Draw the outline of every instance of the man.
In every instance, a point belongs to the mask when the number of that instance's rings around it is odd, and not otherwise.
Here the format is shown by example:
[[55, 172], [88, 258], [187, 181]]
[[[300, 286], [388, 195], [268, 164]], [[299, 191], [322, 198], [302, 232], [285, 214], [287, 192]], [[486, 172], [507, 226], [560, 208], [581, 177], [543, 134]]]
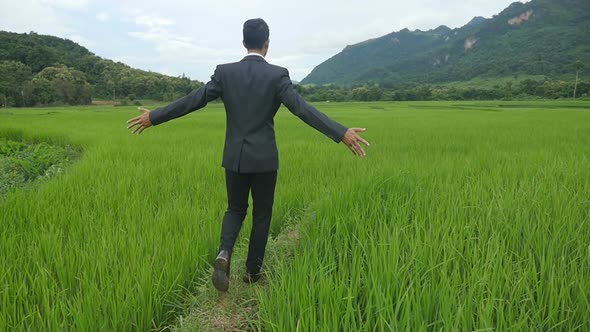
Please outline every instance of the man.
[[361, 144], [370, 145], [357, 134], [366, 130], [358, 128], [347, 128], [329, 118], [304, 101], [292, 86], [288, 71], [284, 68], [267, 63], [265, 59], [269, 46], [269, 27], [263, 19], [250, 19], [243, 24], [243, 44], [249, 54], [239, 62], [218, 65], [210, 81], [203, 86], [169, 105], [151, 112], [140, 107], [142, 114], [128, 121], [128, 128], [138, 135], [145, 129], [185, 115], [203, 107], [210, 101], [221, 98], [224, 104], [226, 113], [226, 131], [222, 165], [225, 169], [228, 208], [223, 219], [219, 252], [214, 264], [213, 283], [218, 290], [226, 292], [229, 287], [229, 274], [232, 251], [248, 209], [248, 197], [251, 191], [253, 202], [253, 225], [250, 237], [244, 282], [249, 283], [258, 281], [261, 276], [263, 262], [271, 220], [278, 166], [278, 153], [276, 144], [273, 119], [281, 104], [309, 125], [337, 142], [343, 141], [356, 156], [366, 156]]

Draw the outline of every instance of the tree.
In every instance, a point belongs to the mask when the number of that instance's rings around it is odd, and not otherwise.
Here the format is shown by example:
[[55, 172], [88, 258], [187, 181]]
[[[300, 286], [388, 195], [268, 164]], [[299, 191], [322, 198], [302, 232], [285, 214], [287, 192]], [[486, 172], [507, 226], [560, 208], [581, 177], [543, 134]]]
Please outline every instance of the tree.
[[368, 99], [369, 90], [365, 87], [359, 87], [352, 89], [352, 98], [356, 101], [367, 101]]
[[578, 82], [579, 72], [586, 66], [579, 60], [575, 62], [573, 66], [576, 71], [576, 75], [574, 87], [574, 91], [573, 98], [576, 99], [576, 95]]
[[91, 87], [85, 78], [84, 73], [72, 68], [63, 65], [57, 66], [47, 67], [33, 78], [33, 89], [39, 97], [41, 103], [66, 103], [71, 105], [84, 104], [89, 104], [91, 101]]
[[525, 79], [519, 83], [519, 89], [521, 93], [532, 96], [537, 95], [538, 95], [538, 91], [540, 86], [542, 86], [543, 81], [537, 81], [530, 79]]
[[504, 98], [507, 99], [511, 99], [513, 95], [512, 89], [513, 85], [513, 83], [512, 81], [508, 81], [505, 83], [504, 90]]
[[32, 79], [33, 93], [36, 99], [36, 103], [43, 105], [47, 105], [51, 103], [53, 98], [53, 94], [51, 90], [51, 86], [50, 81], [45, 78], [40, 77], [36, 77]]
[[0, 61], [0, 93], [4, 95], [2, 103], [6, 106], [10, 105], [19, 106], [25, 106], [26, 100], [24, 97], [24, 86], [30, 79], [32, 75], [30, 67], [20, 62], [14, 61]]
[[383, 94], [383, 90], [379, 87], [375, 85], [369, 88], [367, 92], [367, 100], [370, 101], [377, 101], [381, 100]]

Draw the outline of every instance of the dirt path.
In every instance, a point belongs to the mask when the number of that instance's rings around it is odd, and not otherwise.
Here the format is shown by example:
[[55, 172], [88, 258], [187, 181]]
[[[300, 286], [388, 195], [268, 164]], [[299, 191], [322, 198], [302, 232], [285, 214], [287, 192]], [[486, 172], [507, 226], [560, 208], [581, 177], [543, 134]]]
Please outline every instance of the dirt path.
[[197, 290], [190, 300], [190, 309], [186, 317], [179, 317], [175, 326], [170, 329], [177, 332], [194, 331], [257, 331], [256, 324], [258, 320], [258, 305], [257, 294], [268, 289], [269, 285], [269, 279], [272, 279], [272, 267], [281, 262], [290, 259], [293, 255], [300, 237], [299, 224], [289, 224], [274, 238], [269, 239], [265, 261], [265, 270], [267, 274], [263, 279], [252, 285], [245, 284], [241, 279], [244, 272], [244, 267], [248, 244], [247, 241], [240, 241], [236, 247], [232, 259], [232, 266], [230, 278], [230, 290], [225, 293], [217, 291], [212, 285], [210, 279], [212, 268], [203, 278], [199, 280]]

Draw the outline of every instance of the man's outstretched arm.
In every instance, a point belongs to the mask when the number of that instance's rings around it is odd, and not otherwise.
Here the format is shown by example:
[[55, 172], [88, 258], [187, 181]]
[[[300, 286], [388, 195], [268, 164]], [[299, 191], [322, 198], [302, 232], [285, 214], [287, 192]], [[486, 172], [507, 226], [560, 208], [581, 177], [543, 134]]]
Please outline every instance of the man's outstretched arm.
[[307, 124], [329, 137], [336, 142], [342, 142], [349, 147], [352, 152], [356, 155], [362, 157], [367, 155], [360, 143], [362, 143], [369, 147], [369, 143], [357, 133], [366, 131], [366, 128], [347, 128], [339, 123], [331, 119], [327, 116], [305, 101], [298, 93], [293, 86], [287, 70], [285, 69], [280, 82], [278, 95], [281, 101], [291, 112], [297, 116]]
[[216, 99], [222, 95], [221, 83], [219, 80], [219, 69], [216, 70], [210, 81], [200, 88], [193, 91], [187, 95], [164, 107], [155, 110], [151, 112], [144, 108], [139, 108], [142, 114], [127, 121], [129, 129], [134, 133], [140, 134], [144, 130], [148, 128], [171, 120], [186, 115], [207, 105], [209, 101]]

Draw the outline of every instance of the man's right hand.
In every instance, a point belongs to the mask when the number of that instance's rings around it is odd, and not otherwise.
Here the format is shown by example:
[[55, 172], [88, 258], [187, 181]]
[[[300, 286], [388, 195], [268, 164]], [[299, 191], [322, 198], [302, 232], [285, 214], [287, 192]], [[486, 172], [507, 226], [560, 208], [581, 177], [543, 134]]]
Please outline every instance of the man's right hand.
[[131, 130], [135, 134], [140, 134], [146, 129], [152, 126], [149, 115], [150, 111], [142, 107], [137, 108], [142, 114], [127, 121], [127, 129]]
[[357, 133], [361, 132], [365, 132], [367, 128], [349, 128], [346, 132], [342, 140], [343, 143], [349, 147], [354, 154], [360, 157], [366, 156], [366, 153], [360, 143], [362, 143], [369, 147], [370, 144]]

